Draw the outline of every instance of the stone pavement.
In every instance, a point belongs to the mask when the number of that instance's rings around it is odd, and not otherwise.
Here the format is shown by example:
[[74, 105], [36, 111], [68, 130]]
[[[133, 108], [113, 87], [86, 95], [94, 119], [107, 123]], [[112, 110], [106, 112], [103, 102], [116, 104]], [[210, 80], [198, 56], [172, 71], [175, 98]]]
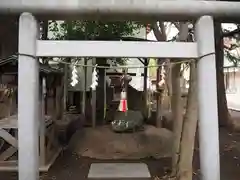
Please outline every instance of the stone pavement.
[[88, 176], [89, 179], [110, 179], [108, 178], [115, 179], [126, 179], [124, 178], [131, 179], [150, 179], [151, 177], [150, 173], [148, 169], [147, 164], [143, 163], [95, 163], [91, 164]]
[[238, 93], [234, 94], [226, 94], [227, 101], [228, 107], [229, 109], [233, 110], [240, 111], [240, 94]]

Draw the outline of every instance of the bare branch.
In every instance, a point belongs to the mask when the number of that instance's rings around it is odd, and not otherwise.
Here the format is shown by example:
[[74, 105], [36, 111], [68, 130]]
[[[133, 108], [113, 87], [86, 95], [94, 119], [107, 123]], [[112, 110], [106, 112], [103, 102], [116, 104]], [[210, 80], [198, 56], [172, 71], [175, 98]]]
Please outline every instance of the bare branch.
[[224, 32], [222, 33], [222, 37], [230, 37], [235, 36], [235, 35], [240, 33], [240, 28], [238, 28], [234, 30], [229, 32]]

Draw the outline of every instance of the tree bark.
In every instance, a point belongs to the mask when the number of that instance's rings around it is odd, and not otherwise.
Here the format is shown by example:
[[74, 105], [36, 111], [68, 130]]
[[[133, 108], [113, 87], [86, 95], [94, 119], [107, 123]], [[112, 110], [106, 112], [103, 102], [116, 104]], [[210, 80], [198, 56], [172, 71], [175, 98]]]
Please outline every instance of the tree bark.
[[[156, 84], [157, 94], [156, 101], [157, 105], [156, 118], [156, 126], [157, 128], [161, 128], [162, 126], [162, 105], [163, 107], [162, 102], [162, 96], [163, 92], [160, 92], [160, 88], [159, 83], [160, 81], [161, 67], [158, 67], [157, 70], [156, 77], [157, 75], [156, 79], [157, 83]], [[162, 63], [160, 59], [157, 59], [157, 65], [161, 65]]]
[[[182, 95], [181, 86], [180, 81], [181, 83], [181, 65], [180, 63], [172, 66], [172, 95], [171, 102], [173, 122], [173, 130], [174, 138], [173, 142], [172, 161], [172, 175], [176, 175], [177, 173], [177, 167], [179, 160], [179, 156], [181, 139], [183, 123], [183, 112], [184, 108], [183, 107], [181, 95]], [[188, 23], [179, 23], [179, 35], [177, 39], [177, 41], [186, 41], [188, 37]]]
[[230, 125], [229, 122], [229, 116], [227, 104], [225, 88], [224, 81], [224, 74], [223, 70], [224, 62], [223, 41], [222, 36], [221, 38], [222, 31], [221, 27], [221, 23], [215, 22], [215, 28], [214, 26], [215, 32], [215, 39], [216, 57], [216, 69], [217, 85], [217, 89], [218, 107], [218, 111], [219, 125], [221, 126], [225, 126]]
[[[162, 127], [163, 103], [163, 98], [165, 91], [165, 89], [163, 89], [159, 86], [161, 70], [161, 66], [159, 66], [157, 69], [157, 83], [156, 85], [158, 94], [157, 95], [156, 101], [157, 105], [156, 120], [156, 127], [160, 128]], [[155, 36], [158, 41], [165, 41], [167, 40], [166, 29], [164, 25], [164, 22], [159, 21], [159, 26], [157, 22], [155, 22], [152, 26], [153, 32]], [[158, 59], [157, 62], [158, 65], [162, 65], [166, 60], [164, 59]], [[168, 76], [167, 74], [166, 76]]]
[[177, 180], [192, 180], [192, 165], [194, 149], [195, 140], [195, 136], [197, 125], [198, 116], [197, 115], [198, 111], [197, 110], [197, 75], [196, 62], [192, 62], [190, 65], [190, 86], [188, 92], [187, 107], [185, 115], [183, 121], [181, 139], [180, 143], [179, 162], [177, 165]]
[[176, 166], [179, 160], [180, 139], [181, 137], [182, 132], [183, 114], [182, 116], [183, 108], [181, 98], [180, 78], [180, 74], [181, 64], [177, 64], [172, 66], [172, 95], [171, 99], [173, 122], [173, 132], [174, 136], [173, 143], [172, 162], [172, 174], [175, 175], [176, 175]]

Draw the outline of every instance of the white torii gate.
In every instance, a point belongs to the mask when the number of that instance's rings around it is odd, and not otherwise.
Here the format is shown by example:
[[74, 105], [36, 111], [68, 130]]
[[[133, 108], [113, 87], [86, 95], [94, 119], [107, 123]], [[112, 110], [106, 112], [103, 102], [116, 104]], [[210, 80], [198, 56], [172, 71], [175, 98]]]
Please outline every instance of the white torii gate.
[[198, 59], [198, 90], [199, 112], [200, 118], [199, 122], [201, 169], [204, 180], [219, 180], [219, 150], [218, 127], [217, 100], [215, 57], [213, 19], [209, 16], [204, 16], [199, 19], [196, 24], [196, 34], [197, 42], [192, 43], [174, 42], [135, 42], [113, 41], [48, 41], [38, 40], [38, 24], [34, 17], [28, 13], [23, 13], [20, 18], [19, 41], [19, 77], [18, 81], [19, 87], [18, 91], [19, 103], [18, 119], [19, 127], [19, 180], [35, 180], [38, 176], [38, 120], [38, 88], [39, 84], [38, 79], [38, 64], [37, 57], [128, 57], [141, 57], [145, 58], [149, 57], [158, 58], [194, 58]]
[[[1, 0], [0, 7], [0, 13], [21, 13], [19, 25], [19, 54], [18, 99], [19, 104], [18, 113], [19, 139], [19, 180], [37, 180], [39, 176], [38, 164], [38, 120], [39, 116], [38, 101], [39, 81], [37, 57], [139, 57], [146, 58], [150, 57], [157, 58], [197, 58], [198, 78], [199, 125], [200, 151], [200, 157], [202, 180], [220, 180], [219, 147], [218, 119], [217, 108], [217, 96], [216, 77], [215, 56], [214, 33], [213, 20], [211, 16], [228, 19], [228, 17], [233, 18], [240, 15], [240, 3], [236, 2], [232, 3], [228, 2], [186, 1], [132, 0], [67, 0], [63, 1], [51, 0]], [[133, 16], [136, 20], [136, 15], [141, 15], [137, 18], [146, 17], [159, 17], [165, 20], [175, 20], [179, 19], [192, 20], [196, 20], [196, 42], [191, 43], [177, 42], [147, 42], [101, 41], [48, 41], [38, 40], [38, 24], [35, 18], [31, 13], [41, 16], [46, 14], [70, 16], [75, 15], [92, 15], [95, 17], [103, 15], [117, 17], [120, 15], [126, 15], [130, 20]]]

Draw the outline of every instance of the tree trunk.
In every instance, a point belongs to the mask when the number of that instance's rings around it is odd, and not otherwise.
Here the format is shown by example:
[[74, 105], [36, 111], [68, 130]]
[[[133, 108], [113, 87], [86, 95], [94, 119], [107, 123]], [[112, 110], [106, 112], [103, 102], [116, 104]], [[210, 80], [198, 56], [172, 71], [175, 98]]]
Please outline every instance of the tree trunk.
[[[160, 80], [161, 68], [161, 66], [160, 66], [157, 68], [156, 79], [157, 94], [156, 101], [157, 105], [156, 116], [156, 126], [157, 128], [161, 128], [162, 126], [162, 108], [163, 110], [162, 106], [163, 108], [162, 101], [162, 96], [163, 92], [161, 92], [159, 84]], [[158, 59], [157, 60], [157, 65], [160, 65], [162, 64], [162, 60]]]
[[223, 40], [221, 37], [221, 32], [222, 32], [220, 23], [215, 22], [215, 39], [216, 57], [216, 69], [217, 85], [217, 89], [218, 107], [218, 111], [219, 125], [221, 126], [225, 126], [230, 125], [229, 122], [229, 116], [227, 104], [225, 88], [224, 81], [224, 74], [223, 69], [224, 63], [223, 44]]
[[172, 66], [172, 95], [171, 100], [173, 119], [173, 130], [174, 136], [173, 143], [172, 162], [172, 174], [175, 175], [176, 175], [176, 166], [179, 160], [178, 161], [179, 157], [180, 141], [180, 140], [182, 132], [183, 115], [183, 109], [181, 97], [180, 77], [180, 74], [181, 64], [177, 64]]
[[177, 165], [177, 180], [192, 180], [192, 165], [194, 149], [195, 140], [195, 136], [197, 125], [198, 116], [197, 115], [197, 84], [197, 75], [196, 62], [192, 62], [190, 65], [190, 86], [188, 92], [187, 107], [185, 115], [183, 121], [183, 125], [180, 144], [179, 161]]
[[[165, 89], [160, 88], [159, 83], [160, 82], [161, 66], [159, 66], [157, 69], [157, 83], [156, 85], [158, 94], [157, 92], [156, 104], [157, 102], [156, 120], [156, 127], [161, 128], [162, 126], [162, 118], [163, 112], [162, 114], [163, 108], [163, 96]], [[166, 30], [164, 24], [164, 22], [159, 22], [159, 26], [157, 22], [153, 24], [152, 25], [153, 32], [155, 36], [158, 41], [166, 41], [167, 39]], [[163, 64], [165, 60], [166, 59], [158, 59], [157, 62], [158, 66], [159, 65]]]
[[[182, 132], [183, 118], [183, 107], [181, 95], [182, 95], [181, 87], [180, 83], [181, 77], [181, 64], [175, 64], [172, 69], [172, 100], [171, 100], [173, 119], [173, 128], [174, 138], [173, 143], [172, 162], [172, 175], [176, 175], [177, 171], [177, 165], [179, 161], [180, 144]], [[177, 41], [186, 41], [188, 37], [188, 23], [179, 23], [178, 25], [179, 35]]]

